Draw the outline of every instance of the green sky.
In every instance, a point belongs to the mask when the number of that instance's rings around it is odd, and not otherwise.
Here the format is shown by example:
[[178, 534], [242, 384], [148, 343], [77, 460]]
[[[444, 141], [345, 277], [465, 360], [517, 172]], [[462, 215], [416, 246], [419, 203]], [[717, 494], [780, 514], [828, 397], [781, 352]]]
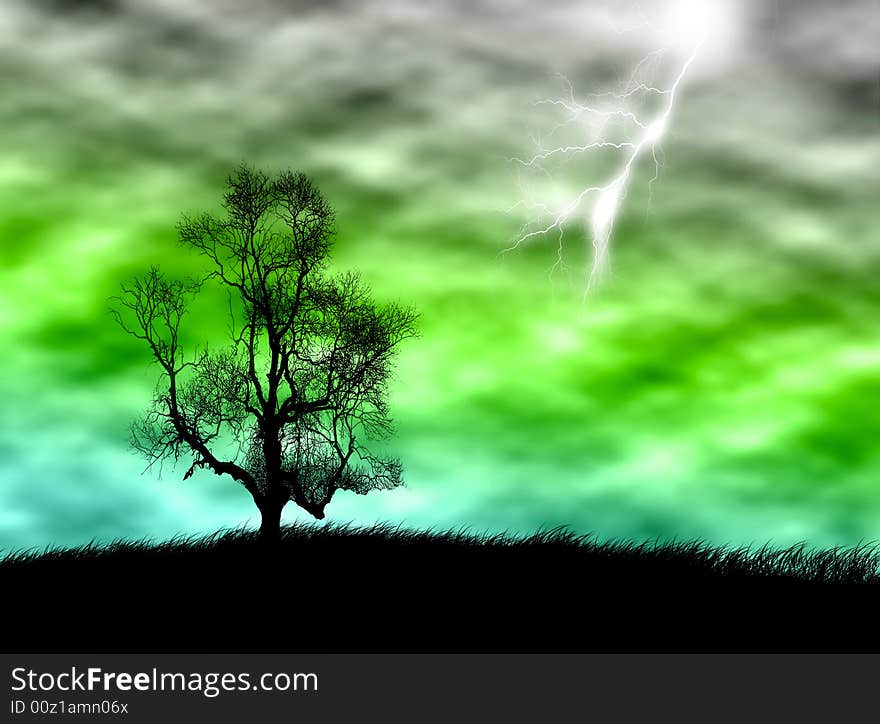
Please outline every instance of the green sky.
[[[405, 463], [407, 488], [363, 497], [340, 493], [328, 509], [329, 520], [524, 532], [560, 524], [605, 538], [698, 537], [717, 543], [809, 542], [830, 546], [880, 538], [880, 64], [876, 3], [699, 2], [710, 33], [677, 100], [662, 147], [662, 173], [648, 194], [651, 161], [637, 165], [614, 232], [611, 272], [584, 303], [584, 270], [589, 263], [583, 218], [573, 218], [565, 233], [568, 271], [554, 271], [555, 235], [504, 254], [530, 216], [515, 203], [532, 193], [572, 193], [603, 173], [602, 163], [585, 157], [528, 180], [510, 159], [535, 153], [533, 138], [559, 122], [558, 107], [534, 101], [561, 96], [560, 73], [583, 95], [619, 90], [641, 56], [670, 44], [651, 80], [668, 82], [683, 49], [656, 28], [689, 12], [689, 3], [489, 2], [146, 2], [5, 2], [0, 14], [0, 344], [0, 548], [204, 531], [255, 520], [250, 497], [232, 482], [201, 473], [182, 483], [180, 470], [147, 473], [127, 444], [127, 425], [149, 399], [156, 376], [145, 350], [115, 327], [106, 309], [120, 282], [155, 263], [186, 274], [199, 262], [176, 246], [174, 225], [183, 212], [216, 209], [225, 175], [243, 160], [270, 171], [290, 167], [311, 174], [338, 211], [337, 267], [359, 269], [379, 297], [414, 303], [422, 313], [421, 338], [405, 346], [394, 388], [395, 450]], [[213, 335], [224, 310], [206, 303], [192, 321], [192, 337]]]

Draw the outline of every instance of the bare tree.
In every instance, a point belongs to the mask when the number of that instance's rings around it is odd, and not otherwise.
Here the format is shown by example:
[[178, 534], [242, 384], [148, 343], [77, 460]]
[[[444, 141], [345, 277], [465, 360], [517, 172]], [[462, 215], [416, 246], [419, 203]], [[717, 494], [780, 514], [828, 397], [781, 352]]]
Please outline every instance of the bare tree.
[[[364, 444], [388, 435], [391, 430], [387, 399], [394, 358], [401, 342], [415, 335], [416, 312], [395, 304], [376, 304], [356, 273], [329, 274], [327, 262], [333, 239], [334, 213], [318, 189], [301, 173], [285, 172], [275, 178], [243, 166], [227, 179], [223, 219], [207, 214], [184, 218], [178, 225], [180, 242], [206, 258], [211, 271], [199, 281], [172, 281], [156, 268], [122, 287], [111, 311], [124, 330], [146, 343], [161, 373], [152, 405], [132, 428], [132, 444], [153, 464], [184, 456], [191, 462], [184, 479], [200, 468], [231, 477], [247, 489], [262, 514], [261, 535], [267, 539], [278, 539], [282, 510], [290, 500], [320, 520], [337, 489], [362, 493], [402, 485], [400, 461], [371, 453]], [[227, 290], [230, 336], [227, 344], [184, 353], [180, 330], [192, 298], [212, 282]]]

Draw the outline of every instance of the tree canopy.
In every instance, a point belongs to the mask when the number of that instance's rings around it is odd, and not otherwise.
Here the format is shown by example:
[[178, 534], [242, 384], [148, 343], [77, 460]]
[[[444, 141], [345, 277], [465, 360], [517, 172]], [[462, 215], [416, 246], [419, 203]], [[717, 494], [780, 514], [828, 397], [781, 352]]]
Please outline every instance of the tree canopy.
[[[262, 514], [261, 530], [266, 537], [278, 536], [282, 508], [290, 501], [321, 519], [336, 490], [364, 493], [403, 484], [400, 460], [371, 452], [368, 443], [387, 436], [393, 428], [387, 401], [394, 361], [401, 342], [416, 335], [416, 311], [395, 303], [378, 304], [357, 273], [330, 273], [328, 262], [334, 239], [334, 210], [306, 175], [288, 170], [274, 178], [243, 165], [228, 177], [223, 203], [225, 214], [185, 216], [178, 225], [180, 243], [205, 258], [207, 272], [198, 280], [173, 280], [156, 267], [123, 286], [113, 305], [114, 316], [123, 329], [147, 345], [161, 372], [155, 395], [145, 415], [132, 426], [132, 443], [152, 464], [167, 459], [192, 461], [184, 479], [200, 468], [233, 478], [248, 490]], [[181, 331], [194, 297], [214, 283], [227, 291], [229, 334], [224, 344], [184, 350]]]

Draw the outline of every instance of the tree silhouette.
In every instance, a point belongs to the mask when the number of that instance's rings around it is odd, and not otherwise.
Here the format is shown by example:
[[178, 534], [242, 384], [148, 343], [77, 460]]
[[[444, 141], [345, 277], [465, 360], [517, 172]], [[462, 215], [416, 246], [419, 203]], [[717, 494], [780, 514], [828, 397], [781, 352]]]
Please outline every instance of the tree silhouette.
[[[143, 417], [132, 425], [132, 443], [152, 464], [185, 456], [191, 463], [184, 480], [200, 467], [233, 478], [247, 489], [261, 513], [261, 536], [278, 539], [282, 510], [290, 500], [320, 520], [337, 489], [362, 493], [402, 485], [402, 469], [399, 460], [371, 453], [363, 443], [389, 435], [391, 428], [387, 402], [388, 383], [399, 344], [415, 334], [416, 313], [411, 308], [375, 303], [356, 273], [330, 274], [326, 267], [333, 240], [334, 211], [306, 175], [287, 171], [274, 178], [244, 166], [228, 177], [224, 200], [225, 216], [184, 216], [178, 227], [180, 242], [208, 260], [211, 272], [197, 281], [171, 280], [156, 268], [124, 285], [111, 310], [124, 330], [146, 343], [161, 371], [154, 399]], [[184, 354], [180, 330], [193, 297], [213, 282], [227, 291], [231, 335], [224, 346]]]

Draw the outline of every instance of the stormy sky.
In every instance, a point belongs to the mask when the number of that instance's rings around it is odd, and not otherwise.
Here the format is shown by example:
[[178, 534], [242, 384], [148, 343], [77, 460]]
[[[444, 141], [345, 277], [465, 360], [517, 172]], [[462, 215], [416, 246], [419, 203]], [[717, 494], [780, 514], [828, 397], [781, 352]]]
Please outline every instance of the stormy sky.
[[[155, 263], [186, 274], [199, 263], [176, 246], [174, 224], [183, 212], [217, 208], [225, 175], [242, 160], [268, 170], [295, 168], [311, 175], [338, 211], [337, 267], [359, 269], [379, 297], [413, 302], [422, 313], [422, 336], [404, 349], [393, 391], [397, 452], [405, 464], [407, 488], [363, 497], [340, 494], [327, 511], [332, 520], [527, 532], [561, 524], [605, 538], [698, 537], [718, 543], [810, 541], [820, 546], [880, 538], [880, 239], [877, 234], [880, 166], [880, 3], [863, 2], [431, 2], [9, 1], [0, 10], [0, 340], [4, 357], [0, 388], [0, 546], [12, 547], [213, 530], [252, 519], [252, 502], [233, 482], [202, 474], [182, 483], [180, 471], [148, 472], [127, 446], [127, 424], [150, 398], [156, 374], [144, 350], [112, 324], [107, 301], [121, 281]], [[562, 74], [581, 97], [618, 90], [643, 56], [664, 49], [651, 80], [667, 83], [698, 35], [705, 40], [679, 94], [662, 147], [662, 174], [647, 193], [653, 165], [638, 165], [614, 232], [611, 273], [585, 305], [581, 295], [588, 243], [576, 218], [566, 230], [567, 271], [549, 272], [557, 253], [555, 237], [503, 254], [529, 217], [521, 206], [524, 178], [513, 159], [535, 153], [534, 139], [559, 122], [558, 107], [535, 102], [563, 94]], [[550, 190], [570, 194], [602, 171], [586, 157], [554, 171]], [[223, 330], [223, 310], [203, 308], [192, 332], [211, 338]]]

